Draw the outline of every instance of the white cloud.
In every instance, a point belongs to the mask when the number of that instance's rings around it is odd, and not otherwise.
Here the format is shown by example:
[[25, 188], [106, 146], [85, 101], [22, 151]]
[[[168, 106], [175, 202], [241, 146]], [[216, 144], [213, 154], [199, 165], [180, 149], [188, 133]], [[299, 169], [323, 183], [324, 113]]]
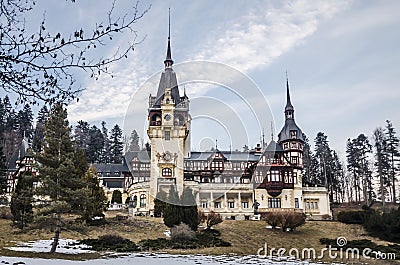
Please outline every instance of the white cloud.
[[[210, 60], [227, 64], [245, 72], [249, 72], [257, 68], [270, 65], [275, 59], [302, 43], [317, 30], [319, 22], [324, 19], [329, 19], [347, 6], [348, 1], [336, 1], [332, 2], [322, 1], [292, 1], [278, 7], [258, 8], [249, 8], [243, 11], [244, 15], [231, 21], [217, 21], [217, 28], [210, 33], [204, 42], [191, 49], [185, 49], [187, 59]], [[97, 82], [89, 81], [86, 91], [82, 94], [80, 102], [69, 106], [70, 119], [74, 121], [82, 119], [90, 121], [124, 116], [127, 107], [133, 94], [149, 75], [150, 69], [154, 69], [155, 63], [160, 61], [160, 57], [148, 60], [154, 52], [146, 43], [129, 61], [120, 61], [118, 66], [113, 69], [117, 72], [116, 77], [112, 78], [104, 76]], [[197, 73], [200, 79], [204, 79], [208, 76], [201, 76], [202, 71], [194, 72], [178, 73], [179, 81], [185, 80], [185, 75], [192, 76]], [[194, 97], [204, 95], [211, 87], [203, 89], [193, 89], [189, 95]], [[173, 22], [179, 24], [179, 20]], [[186, 29], [190, 32], [190, 26]], [[155, 30], [148, 27], [147, 30]]]

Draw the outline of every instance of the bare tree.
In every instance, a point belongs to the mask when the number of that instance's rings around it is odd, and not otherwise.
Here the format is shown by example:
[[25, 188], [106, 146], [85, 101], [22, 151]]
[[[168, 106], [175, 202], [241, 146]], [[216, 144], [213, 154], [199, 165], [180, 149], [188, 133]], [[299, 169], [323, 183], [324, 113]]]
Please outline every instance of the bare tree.
[[[132, 15], [128, 12], [120, 16], [114, 16], [116, 4], [115, 0], [111, 4], [105, 22], [99, 22], [94, 25], [92, 30], [86, 31], [80, 27], [70, 34], [64, 34], [60, 32], [51, 33], [46, 28], [46, 20], [44, 16], [36, 32], [28, 32], [25, 18], [30, 12], [34, 12], [35, 0], [0, 0], [0, 85], [5, 91], [14, 93], [18, 95], [18, 103], [27, 102], [38, 105], [41, 100], [50, 103], [58, 101], [69, 101], [75, 99], [80, 91], [84, 89], [75, 81], [74, 74], [78, 70], [86, 72], [93, 78], [97, 79], [101, 73], [111, 74], [108, 68], [110, 64], [128, 56], [128, 55], [140, 41], [137, 40], [137, 33], [134, 26], [151, 7], [139, 12], [138, 2], [134, 3], [132, 9]], [[116, 34], [126, 33], [132, 34], [131, 42], [125, 43], [108, 56], [97, 55], [95, 49], [110, 43]], [[74, 2], [76, 0], [66, 0]]]

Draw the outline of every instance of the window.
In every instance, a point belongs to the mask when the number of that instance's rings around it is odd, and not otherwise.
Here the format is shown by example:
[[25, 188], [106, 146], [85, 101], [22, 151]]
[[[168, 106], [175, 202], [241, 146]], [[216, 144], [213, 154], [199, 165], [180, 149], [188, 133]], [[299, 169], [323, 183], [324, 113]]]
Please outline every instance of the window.
[[216, 171], [214, 170], [222, 171], [223, 169], [223, 161], [212, 161], [210, 167], [210, 169]]
[[141, 208], [145, 208], [146, 206], [146, 196], [147, 195], [144, 194], [140, 195], [140, 206]]
[[276, 170], [272, 170], [271, 172], [270, 170], [270, 177], [269, 181], [273, 182], [277, 182], [281, 181], [280, 176], [280, 172]]
[[268, 198], [268, 208], [281, 208], [281, 199], [279, 198]]
[[164, 136], [165, 140], [170, 140], [170, 131], [165, 131], [165, 138]]
[[233, 201], [229, 201], [228, 204], [228, 208], [235, 208], [235, 202]]
[[207, 201], [202, 201], [201, 204], [201, 208], [206, 209], [204, 208], [208, 208], [208, 204]]
[[292, 163], [295, 164], [299, 163], [298, 162], [298, 158], [296, 157], [292, 157], [291, 160], [292, 158]]
[[284, 147], [285, 150], [288, 149], [288, 143], [286, 143], [285, 142]]
[[291, 130], [290, 133], [290, 138], [293, 139], [297, 139], [297, 131], [295, 130]]
[[293, 174], [293, 183], [296, 184], [297, 184], [297, 174], [295, 171]]
[[249, 203], [247, 201], [243, 201], [242, 204], [242, 208], [246, 209], [249, 208]]
[[297, 148], [297, 144], [295, 143], [291, 143], [290, 146], [291, 144], [291, 149], [296, 149]]
[[162, 170], [162, 176], [165, 177], [172, 177], [172, 170], [169, 168], [165, 168], [163, 169]]
[[299, 208], [299, 202], [298, 198], [295, 198], [295, 208]]
[[214, 202], [214, 208], [221, 208], [221, 202]]

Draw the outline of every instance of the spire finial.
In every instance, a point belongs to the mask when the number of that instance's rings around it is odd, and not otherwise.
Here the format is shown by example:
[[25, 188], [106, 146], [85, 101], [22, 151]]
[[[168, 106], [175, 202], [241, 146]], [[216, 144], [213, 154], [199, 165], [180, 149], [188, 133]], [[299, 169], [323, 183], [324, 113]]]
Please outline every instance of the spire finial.
[[274, 139], [274, 132], [273, 127], [273, 123], [272, 120], [270, 124], [271, 126], [271, 141], [275, 140]]
[[172, 66], [173, 62], [171, 55], [171, 51], [170, 38], [170, 8], [169, 6], [169, 10], [168, 25], [168, 36], [167, 53], [166, 58], [164, 62], [165, 66], [165, 68], [170, 67]]
[[169, 18], [168, 23], [169, 21], [168, 26], [168, 39], [170, 39], [170, 6], [169, 8]]
[[215, 147], [217, 151], [218, 149], [218, 140], [216, 138], [215, 143]]
[[287, 70], [286, 72], [286, 86], [287, 100], [285, 109], [285, 113], [286, 119], [290, 118], [293, 119], [294, 117], [294, 108], [291, 102], [290, 95], [289, 84]]

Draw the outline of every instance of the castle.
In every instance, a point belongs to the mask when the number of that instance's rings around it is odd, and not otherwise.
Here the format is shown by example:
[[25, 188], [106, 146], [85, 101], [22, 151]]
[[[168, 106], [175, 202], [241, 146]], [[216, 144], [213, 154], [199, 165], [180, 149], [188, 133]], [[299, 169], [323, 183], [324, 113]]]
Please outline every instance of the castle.
[[205, 213], [212, 211], [218, 212], [226, 219], [250, 219], [257, 218], [257, 214], [272, 211], [293, 211], [304, 212], [309, 218], [320, 219], [330, 218], [331, 214], [327, 189], [323, 187], [305, 187], [302, 182], [304, 137], [302, 132], [295, 122], [294, 111], [290, 96], [289, 85], [287, 81], [287, 95], [285, 111], [285, 123], [278, 136], [277, 143], [273, 140], [267, 145], [258, 144], [256, 148], [247, 152], [214, 150], [205, 152], [192, 152], [190, 148], [191, 120], [189, 109], [190, 101], [186, 94], [180, 95], [176, 73], [173, 69], [173, 61], [171, 55], [170, 37], [168, 37], [167, 53], [156, 96], [149, 96], [147, 132], [152, 149], [126, 153], [124, 164], [116, 165], [94, 164], [105, 188], [111, 190], [118, 188], [123, 190], [130, 199], [130, 205], [133, 213], [150, 215], [154, 214], [154, 198], [160, 190], [168, 191], [172, 184], [180, 194], [185, 187], [190, 187], [194, 192], [197, 204]]

